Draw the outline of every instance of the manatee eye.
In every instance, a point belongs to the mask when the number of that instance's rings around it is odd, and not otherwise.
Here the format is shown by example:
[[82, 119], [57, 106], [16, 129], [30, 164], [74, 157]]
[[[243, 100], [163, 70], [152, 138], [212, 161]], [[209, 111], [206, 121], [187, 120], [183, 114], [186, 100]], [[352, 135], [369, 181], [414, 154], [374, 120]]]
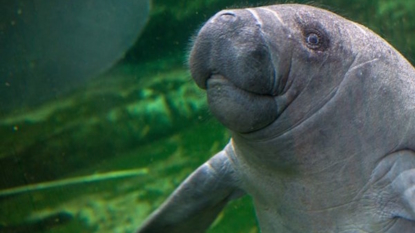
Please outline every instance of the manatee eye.
[[329, 48], [330, 42], [328, 33], [325, 31], [323, 27], [318, 24], [314, 25], [315, 24], [308, 24], [310, 25], [305, 25], [303, 28], [303, 32], [304, 44], [310, 49], [322, 52], [328, 48]]
[[316, 49], [320, 48], [320, 47], [323, 43], [323, 39], [319, 33], [315, 32], [308, 32], [305, 37], [306, 42], [308, 47], [310, 47], [312, 49]]
[[311, 45], [315, 45], [314, 46], [319, 44], [320, 42], [320, 38], [317, 34], [313, 33], [310, 33], [307, 37], [307, 43]]

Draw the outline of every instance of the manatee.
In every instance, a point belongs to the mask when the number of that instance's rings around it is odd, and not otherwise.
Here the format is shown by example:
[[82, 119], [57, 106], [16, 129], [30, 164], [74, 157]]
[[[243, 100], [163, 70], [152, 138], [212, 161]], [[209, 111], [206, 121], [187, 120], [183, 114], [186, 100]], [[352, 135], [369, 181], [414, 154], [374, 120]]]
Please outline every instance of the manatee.
[[207, 21], [198, 33], [190, 54], [189, 64], [192, 76], [199, 87], [206, 89], [209, 104], [212, 114], [231, 131], [232, 137], [228, 145], [190, 175], [174, 192], [161, 207], [149, 217], [137, 232], [141, 233], [168, 232], [205, 232], [227, 202], [245, 195], [250, 195], [253, 200], [261, 233], [355, 233], [359, 232], [384, 233], [415, 233], [415, 70], [405, 58], [383, 39], [367, 28], [328, 11], [306, 5], [284, 4], [263, 7], [221, 11]]

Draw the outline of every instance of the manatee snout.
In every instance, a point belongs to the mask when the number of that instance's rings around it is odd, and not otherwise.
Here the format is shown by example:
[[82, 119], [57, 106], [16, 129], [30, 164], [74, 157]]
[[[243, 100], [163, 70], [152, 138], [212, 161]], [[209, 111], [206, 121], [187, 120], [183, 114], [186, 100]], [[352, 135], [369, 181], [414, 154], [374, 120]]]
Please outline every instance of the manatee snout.
[[202, 27], [197, 36], [190, 54], [189, 66], [192, 76], [200, 88], [207, 89], [208, 101], [211, 111], [225, 126], [234, 131], [244, 133], [256, 131], [270, 124], [277, 118], [278, 108], [275, 99], [277, 87], [276, 72], [268, 42], [264, 35], [260, 24], [249, 10], [229, 10], [219, 12], [214, 16]]
[[274, 81], [274, 69], [272, 64], [271, 57], [267, 44], [262, 35], [261, 28], [250, 13], [245, 10], [233, 10], [231, 11], [221, 11], [211, 18], [202, 28], [199, 32], [191, 52], [190, 61], [190, 67], [192, 75], [198, 85], [202, 88], [206, 88], [207, 79], [213, 74], [221, 74], [241, 89], [258, 94], [271, 94]]

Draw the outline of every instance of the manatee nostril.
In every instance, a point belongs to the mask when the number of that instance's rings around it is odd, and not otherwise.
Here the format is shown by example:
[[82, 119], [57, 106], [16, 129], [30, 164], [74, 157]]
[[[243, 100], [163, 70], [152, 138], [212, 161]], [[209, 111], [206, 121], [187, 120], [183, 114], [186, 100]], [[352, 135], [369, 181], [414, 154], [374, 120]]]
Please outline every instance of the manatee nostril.
[[227, 11], [228, 12], [224, 12], [219, 15], [219, 19], [223, 21], [233, 21], [237, 18], [236, 17], [235, 13]]
[[225, 12], [220, 15], [225, 16], [227, 15], [228, 16], [234, 16], [236, 15], [232, 12], [227, 11], [229, 12]]

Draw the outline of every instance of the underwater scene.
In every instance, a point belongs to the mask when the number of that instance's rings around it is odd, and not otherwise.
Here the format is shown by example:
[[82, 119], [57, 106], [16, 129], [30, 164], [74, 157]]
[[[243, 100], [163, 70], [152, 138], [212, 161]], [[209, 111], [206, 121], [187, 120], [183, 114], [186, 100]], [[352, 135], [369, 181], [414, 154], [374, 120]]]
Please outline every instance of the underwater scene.
[[[403, 0], [326, 0], [308, 1], [166, 0], [79, 0], [67, 1], [18, 0], [1, 2], [0, 12], [0, 233], [74, 233], [134, 233], [144, 222], [192, 172], [225, 147], [231, 138], [231, 133], [213, 115], [208, 106], [206, 91], [197, 86], [189, 70], [189, 53], [198, 31], [208, 19], [220, 10], [290, 3], [300, 3], [323, 8], [368, 27], [386, 40], [413, 64], [415, 56], [415, 1]], [[209, 227], [208, 233], [260, 233], [252, 198], [246, 195], [230, 202]]]

